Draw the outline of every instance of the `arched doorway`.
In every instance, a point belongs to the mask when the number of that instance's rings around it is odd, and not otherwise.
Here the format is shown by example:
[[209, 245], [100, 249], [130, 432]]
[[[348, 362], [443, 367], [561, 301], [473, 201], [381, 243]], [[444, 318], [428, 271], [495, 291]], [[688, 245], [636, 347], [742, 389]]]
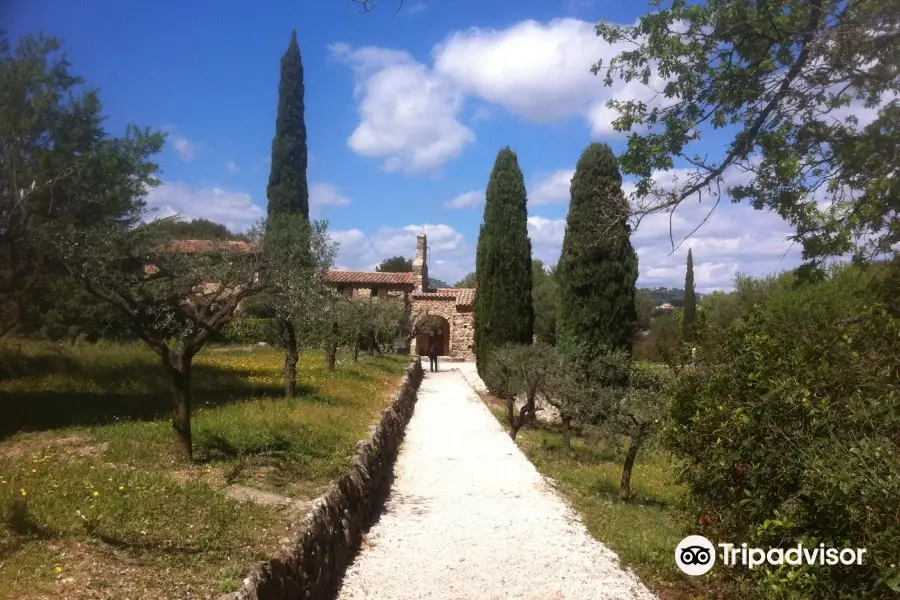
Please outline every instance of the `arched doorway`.
[[436, 342], [440, 350], [440, 355], [445, 356], [450, 355], [450, 323], [444, 318], [437, 315], [425, 315], [416, 322], [415, 332], [416, 348], [416, 353], [421, 356], [427, 355], [432, 344]]

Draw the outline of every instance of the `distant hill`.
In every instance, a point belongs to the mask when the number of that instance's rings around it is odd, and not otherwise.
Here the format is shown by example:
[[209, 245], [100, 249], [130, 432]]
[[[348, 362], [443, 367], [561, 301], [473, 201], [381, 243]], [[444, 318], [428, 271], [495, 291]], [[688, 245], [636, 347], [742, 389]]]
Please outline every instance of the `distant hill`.
[[[638, 293], [647, 295], [653, 302], [656, 307], [661, 304], [668, 303], [676, 307], [682, 307], [684, 298], [684, 290], [680, 288], [654, 287], [656, 288], [639, 288]], [[703, 295], [698, 292], [696, 295], [698, 299]]]

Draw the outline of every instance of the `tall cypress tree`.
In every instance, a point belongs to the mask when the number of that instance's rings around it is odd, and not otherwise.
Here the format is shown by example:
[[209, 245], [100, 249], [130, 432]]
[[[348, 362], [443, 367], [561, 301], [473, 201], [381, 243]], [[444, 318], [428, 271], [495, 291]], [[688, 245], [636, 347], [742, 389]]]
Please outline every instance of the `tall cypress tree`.
[[308, 156], [305, 118], [303, 68], [296, 32], [293, 31], [289, 46], [282, 58], [275, 137], [272, 144], [271, 169], [267, 190], [269, 218], [279, 214], [301, 214], [307, 220], [309, 215], [309, 195], [307, 179]]
[[[309, 215], [309, 196], [307, 179], [308, 153], [305, 120], [303, 68], [296, 30], [292, 34], [290, 43], [282, 59], [275, 135], [272, 145], [271, 168], [267, 192], [268, 202], [267, 239], [278, 240], [278, 243], [305, 243], [301, 229], [308, 225]], [[284, 381], [285, 397], [295, 396], [297, 381], [297, 365], [299, 358], [299, 342], [292, 314], [275, 298], [268, 298], [275, 311], [275, 318], [285, 356], [284, 365]]]
[[571, 185], [571, 196], [561, 257], [557, 269], [559, 289], [557, 332], [558, 346], [578, 345], [592, 354], [602, 349], [631, 351], [637, 324], [635, 300], [638, 269], [637, 256], [630, 242], [630, 228], [628, 224], [628, 204], [621, 191], [622, 179], [615, 156], [608, 145], [595, 143], [586, 148], [579, 159]]
[[479, 373], [484, 373], [485, 360], [492, 349], [508, 343], [530, 344], [533, 338], [532, 271], [531, 244], [527, 230], [527, 197], [524, 178], [515, 153], [508, 147], [499, 150], [487, 188], [483, 222], [479, 233], [476, 262], [475, 341], [476, 361]]
[[682, 325], [682, 336], [684, 340], [688, 341], [692, 340], [695, 331], [696, 317], [696, 299], [694, 285], [693, 263], [692, 250], [688, 249], [684, 296], [684, 303]]

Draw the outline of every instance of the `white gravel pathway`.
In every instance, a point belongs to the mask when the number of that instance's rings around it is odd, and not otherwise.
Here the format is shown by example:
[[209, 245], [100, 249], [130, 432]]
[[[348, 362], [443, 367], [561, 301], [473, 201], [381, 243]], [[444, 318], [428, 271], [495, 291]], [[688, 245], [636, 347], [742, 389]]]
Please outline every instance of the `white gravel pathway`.
[[395, 469], [396, 475], [385, 512], [363, 541], [363, 549], [348, 570], [339, 595], [339, 600], [396, 600], [419, 599], [450, 600], [603, 600], [607, 599], [650, 600], [656, 599], [633, 574], [621, 568], [616, 555], [591, 537], [577, 516], [537, 472], [466, 382], [480, 385], [472, 365], [444, 364], [439, 374], [426, 373]]

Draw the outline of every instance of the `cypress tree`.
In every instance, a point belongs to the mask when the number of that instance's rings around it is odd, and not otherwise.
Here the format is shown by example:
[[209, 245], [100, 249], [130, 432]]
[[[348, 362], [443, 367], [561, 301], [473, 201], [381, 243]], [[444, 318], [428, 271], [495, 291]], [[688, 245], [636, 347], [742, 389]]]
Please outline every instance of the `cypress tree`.
[[474, 319], [476, 361], [479, 373], [484, 373], [485, 361], [492, 349], [508, 343], [531, 344], [533, 336], [532, 271], [531, 244], [527, 229], [527, 197], [524, 178], [515, 153], [507, 146], [498, 153], [487, 188], [483, 222], [478, 236], [476, 263], [476, 295]]
[[696, 318], [696, 299], [694, 287], [694, 279], [692, 250], [688, 250], [685, 282], [684, 299], [682, 326], [682, 336], [685, 341], [692, 341], [695, 330]]
[[296, 32], [294, 30], [289, 46], [282, 58], [275, 137], [272, 144], [271, 169], [267, 190], [269, 219], [278, 214], [300, 214], [308, 221], [309, 211], [309, 195], [307, 179], [308, 154], [307, 147], [307, 134], [304, 116], [304, 96], [303, 67]]
[[[307, 178], [308, 156], [305, 120], [303, 69], [296, 31], [292, 33], [291, 42], [281, 60], [281, 68], [275, 138], [272, 143], [271, 168], [267, 191], [268, 203], [267, 240], [273, 237], [283, 243], [300, 243], [303, 236], [298, 229], [309, 223], [309, 196]], [[278, 308], [275, 298], [269, 297], [267, 302], [275, 304], [275, 320], [281, 343], [285, 353], [284, 366], [284, 382], [285, 396], [289, 398], [295, 396], [297, 383], [297, 366], [300, 348], [295, 324], [289, 311]]]
[[637, 315], [635, 301], [638, 270], [637, 256], [630, 242], [630, 228], [628, 224], [628, 204], [621, 191], [622, 179], [615, 156], [608, 145], [595, 143], [586, 148], [579, 159], [571, 185], [571, 196], [561, 257], [558, 265], [559, 309], [557, 324], [558, 346], [581, 346], [586, 352], [595, 353], [603, 349], [631, 351], [637, 327]]

